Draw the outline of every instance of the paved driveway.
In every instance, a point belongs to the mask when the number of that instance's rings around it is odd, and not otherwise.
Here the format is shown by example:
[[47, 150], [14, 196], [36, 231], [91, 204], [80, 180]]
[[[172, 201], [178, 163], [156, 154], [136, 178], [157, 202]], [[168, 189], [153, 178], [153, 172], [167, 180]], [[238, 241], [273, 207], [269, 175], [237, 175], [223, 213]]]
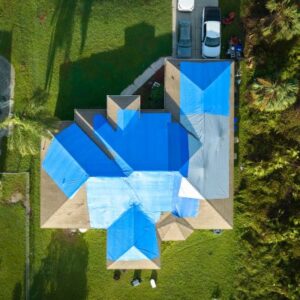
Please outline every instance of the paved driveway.
[[201, 58], [201, 33], [202, 11], [203, 7], [208, 6], [219, 6], [219, 0], [195, 0], [195, 6], [193, 12], [179, 12], [177, 9], [177, 0], [172, 0], [172, 32], [173, 36], [172, 49], [172, 56], [175, 57], [177, 56], [177, 52], [176, 54], [178, 36], [177, 32], [178, 26], [178, 20], [190, 20], [192, 23], [192, 58]]

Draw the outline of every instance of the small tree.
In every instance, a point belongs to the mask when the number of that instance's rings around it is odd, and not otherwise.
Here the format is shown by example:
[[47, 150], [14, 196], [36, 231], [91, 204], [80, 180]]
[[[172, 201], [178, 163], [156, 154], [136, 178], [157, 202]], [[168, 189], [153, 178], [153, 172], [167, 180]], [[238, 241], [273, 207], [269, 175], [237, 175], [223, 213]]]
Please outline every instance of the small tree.
[[53, 117], [47, 108], [46, 103], [48, 99], [48, 94], [44, 91], [38, 88], [31, 98], [28, 98], [23, 101], [23, 108], [18, 111], [13, 115], [9, 117], [3, 122], [0, 124], [0, 128], [4, 129], [8, 128], [12, 130], [12, 134], [8, 138], [8, 149], [12, 151], [18, 151], [21, 156], [38, 154], [39, 150], [38, 144], [41, 137], [50, 137], [50, 130], [56, 130], [57, 119]]
[[266, 4], [267, 9], [270, 11], [270, 15], [265, 19], [266, 26], [262, 30], [264, 36], [272, 38], [272, 40], [276, 41], [281, 40], [289, 40], [296, 36], [296, 35], [300, 35], [300, 15], [298, 11], [298, 8], [295, 2], [291, 0], [268, 0]]
[[297, 98], [298, 88], [298, 80], [283, 81], [283, 82], [267, 80], [267, 79], [258, 78], [256, 82], [251, 85], [250, 93], [253, 101], [253, 106], [262, 111], [270, 112], [283, 111], [296, 102]]

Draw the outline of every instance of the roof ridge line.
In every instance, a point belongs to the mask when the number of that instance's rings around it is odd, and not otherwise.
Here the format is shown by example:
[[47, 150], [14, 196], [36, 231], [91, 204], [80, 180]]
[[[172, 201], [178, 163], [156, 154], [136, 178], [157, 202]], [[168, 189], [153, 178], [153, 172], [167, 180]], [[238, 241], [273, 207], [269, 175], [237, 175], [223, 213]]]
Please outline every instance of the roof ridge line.
[[[56, 209], [54, 213], [51, 213], [51, 214], [47, 219], [45, 222], [44, 221], [42, 226], [41, 218], [40, 221], [41, 227], [45, 225], [51, 218], [51, 216], [52, 218], [54, 214], [66, 204], [66, 202], [70, 200], [70, 198], [66, 198], [66, 201], [65, 201]], [[85, 182], [84, 182], [77, 191], [76, 193], [87, 183]], [[53, 180], [48, 174], [44, 171], [50, 178], [52, 180]]]
[[[85, 125], [87, 126], [89, 130], [93, 131], [94, 130], [90, 123], [85, 119], [79, 111], [80, 110], [76, 109], [73, 111], [75, 112], [74, 117], [74, 121], [73, 123], [77, 125], [88, 137], [104, 154], [108, 156], [109, 159], [113, 159], [113, 156], [104, 144], [98, 139], [96, 140], [93, 135], [90, 134], [83, 125]], [[82, 122], [77, 122], [77, 117], [81, 120], [84, 124], [80, 123]], [[100, 145], [98, 145], [96, 141], [97, 141], [102, 144]], [[102, 149], [103, 148], [105, 149]]]
[[[105, 148], [109, 149], [108, 150], [111, 154], [115, 163], [116, 163], [124, 174], [125, 175], [130, 175], [134, 170], [122, 156], [108, 143], [102, 135], [100, 135], [96, 130], [94, 131], [96, 136], [100, 141], [100, 142], [104, 144]], [[121, 163], [126, 165], [126, 168], [128, 165], [128, 171], [124, 170], [124, 167], [121, 166]], [[116, 158], [117, 155], [117, 160]], [[127, 173], [129, 174], [126, 174]]]
[[[231, 227], [229, 228], [233, 228], [233, 224], [231, 224], [227, 218], [223, 216], [223, 215], [217, 208], [212, 205], [210, 201], [214, 201], [214, 200], [211, 200], [205, 199], [210, 206], [217, 212], [219, 216], [221, 216], [224, 221]], [[216, 200], [215, 201], [218, 201], [218, 199], [214, 199]]]
[[228, 66], [218, 74], [215, 78], [203, 91], [208, 89], [208, 87], [209, 89], [211, 85], [224, 73], [227, 69], [228, 68], [232, 65], [231, 64], [230, 62], [229, 66]]
[[[86, 182], [90, 176], [83, 167], [73, 156], [61, 143], [56, 137], [55, 135], [54, 137], [51, 141], [47, 150], [49, 149], [53, 141], [53, 140], [57, 141], [62, 149], [62, 151], [66, 152], [70, 156], [74, 163], [82, 169], [86, 176], [87, 176], [85, 180], [76, 191], [71, 196], [66, 199], [68, 199], [72, 198], [78, 191]], [[43, 169], [51, 179], [52, 180], [55, 182], [53, 179], [46, 171], [43, 167], [43, 163], [41, 163], [41, 168], [43, 168]], [[69, 126], [76, 125], [78, 124], [73, 123], [73, 124]], [[43, 161], [44, 163], [44, 158]]]
[[[75, 109], [75, 118], [74, 116], [75, 122], [74, 122], [88, 137], [104, 154], [108, 156], [108, 158], [114, 160], [114, 161], [125, 175], [123, 168], [120, 165], [115, 158], [114, 152], [115, 153], [119, 156], [119, 157], [125, 164], [129, 166], [129, 167], [133, 172], [133, 169], [123, 158], [110, 144], [106, 142], [104, 138], [94, 130], [93, 126], [83, 117], [77, 109]], [[84, 125], [79, 123], [81, 122], [76, 122], [76, 117], [77, 117], [87, 126], [89, 130], [95, 134], [91, 135], [82, 125]], [[105, 118], [105, 121], [108, 122], [108, 118]], [[102, 145], [98, 145], [97, 143], [98, 142]]]

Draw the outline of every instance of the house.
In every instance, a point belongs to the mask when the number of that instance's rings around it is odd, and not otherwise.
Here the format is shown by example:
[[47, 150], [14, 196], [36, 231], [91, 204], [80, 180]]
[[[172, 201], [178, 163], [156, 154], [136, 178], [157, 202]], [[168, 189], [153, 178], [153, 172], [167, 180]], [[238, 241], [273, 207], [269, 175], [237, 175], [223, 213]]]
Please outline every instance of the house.
[[160, 269], [160, 242], [166, 240], [184, 240], [196, 229], [231, 229], [233, 222], [233, 81], [233, 62], [224, 60], [216, 61], [165, 59], [165, 110], [145, 111], [141, 109], [141, 101], [138, 95], [119, 96], [107, 95], [107, 110], [75, 110], [75, 122], [64, 122], [62, 130], [50, 141], [42, 140], [41, 191], [41, 228], [101, 228], [107, 230], [107, 269]]

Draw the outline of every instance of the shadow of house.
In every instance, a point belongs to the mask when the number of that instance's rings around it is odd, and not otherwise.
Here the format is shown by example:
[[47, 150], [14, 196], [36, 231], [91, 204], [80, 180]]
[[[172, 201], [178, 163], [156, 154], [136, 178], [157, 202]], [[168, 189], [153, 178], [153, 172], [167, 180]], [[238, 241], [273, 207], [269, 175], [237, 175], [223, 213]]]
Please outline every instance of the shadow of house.
[[86, 299], [88, 291], [86, 275], [88, 259], [88, 247], [81, 235], [68, 233], [63, 231], [53, 232], [51, 241], [48, 247], [48, 255], [42, 261], [39, 271], [34, 275], [30, 291], [30, 299], [46, 300], [51, 299], [55, 300], [64, 299]]
[[8, 61], [11, 61], [11, 56], [12, 38], [12, 32], [10, 31], [0, 31], [0, 55], [5, 57]]
[[73, 112], [74, 108], [105, 108], [106, 102], [106, 95], [111, 94], [111, 95], [118, 94], [125, 88], [154, 61], [159, 57], [169, 55], [171, 47], [171, 34], [166, 34], [155, 38], [155, 28], [143, 22], [125, 30], [125, 45], [115, 50], [94, 54], [89, 57], [73, 62], [63, 64], [60, 68], [60, 82], [58, 98], [55, 115], [61, 119], [68, 120], [73, 119]]

